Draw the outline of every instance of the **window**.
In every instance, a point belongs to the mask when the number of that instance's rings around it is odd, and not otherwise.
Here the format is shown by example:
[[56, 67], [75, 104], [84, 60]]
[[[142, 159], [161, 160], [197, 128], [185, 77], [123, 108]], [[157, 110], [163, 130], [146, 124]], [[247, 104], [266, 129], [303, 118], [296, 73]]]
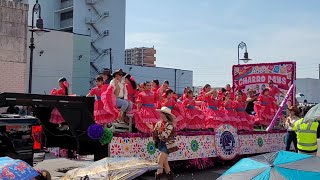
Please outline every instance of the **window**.
[[62, 3], [69, 1], [70, 0], [61, 0], [61, 4]]
[[69, 19], [72, 19], [73, 17], [73, 11], [71, 11], [62, 13], [61, 12], [60, 19], [62, 21]]

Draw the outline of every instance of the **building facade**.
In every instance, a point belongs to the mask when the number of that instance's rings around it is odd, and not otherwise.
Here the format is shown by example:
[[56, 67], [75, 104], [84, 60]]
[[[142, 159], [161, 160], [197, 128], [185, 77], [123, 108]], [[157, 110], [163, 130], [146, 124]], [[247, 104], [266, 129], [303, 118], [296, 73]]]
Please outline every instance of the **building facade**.
[[0, 70], [0, 92], [18, 92], [22, 93], [27, 91], [27, 75], [28, 71], [27, 56], [27, 29], [28, 5], [12, 1], [6, 0], [2, 0], [0, 3], [0, 10], [1, 14], [0, 19]]
[[[86, 95], [90, 88], [90, 37], [67, 32], [57, 31], [51, 30], [51, 31], [40, 36], [35, 35], [36, 46], [34, 50], [33, 61], [32, 90], [32, 94], [49, 94], [53, 88], [59, 88], [58, 81], [59, 78], [64, 77], [67, 79], [70, 85], [69, 92], [78, 95]], [[30, 36], [31, 32], [27, 35]]]
[[156, 67], [155, 60], [156, 62], [156, 56], [155, 58], [156, 50], [155, 51], [154, 47], [150, 48], [146, 47], [139, 47], [141, 48], [136, 48], [126, 49], [125, 52], [125, 64], [128, 65], [142, 66], [151, 67]]
[[[102, 68], [110, 68], [112, 63], [112, 69], [116, 69], [124, 66], [125, 32], [125, 14], [126, 0], [39, 0], [39, 4], [41, 5], [41, 14], [44, 21], [44, 28], [76, 33], [74, 34], [88, 35], [91, 37], [90, 44], [90, 60], [91, 58], [90, 66], [91, 78], [93, 78], [100, 72]], [[31, 25], [31, 20], [32, 8], [36, 1], [37, 0], [21, 0], [24, 2], [30, 4], [29, 9], [29, 25]]]
[[320, 79], [306, 78], [297, 78], [296, 83], [296, 92], [297, 94], [301, 94], [304, 96], [298, 96], [297, 99], [300, 103], [307, 99], [308, 103], [320, 103]]

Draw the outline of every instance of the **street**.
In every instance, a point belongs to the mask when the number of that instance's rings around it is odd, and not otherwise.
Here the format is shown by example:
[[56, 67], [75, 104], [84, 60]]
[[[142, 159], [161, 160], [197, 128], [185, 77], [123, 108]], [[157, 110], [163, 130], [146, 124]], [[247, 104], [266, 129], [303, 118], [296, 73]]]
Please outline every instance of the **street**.
[[[63, 158], [56, 158], [51, 154], [47, 153], [49, 154], [46, 154], [46, 160], [43, 161], [37, 164], [35, 167], [41, 169], [45, 169], [49, 171], [54, 179], [58, 179], [64, 175], [66, 171], [89, 164], [92, 162], [93, 156], [88, 156], [79, 160], [70, 160]], [[185, 170], [181, 172], [175, 173], [175, 179], [180, 180], [199, 180], [208, 178], [211, 179], [215, 179], [217, 178], [227, 170], [231, 166], [226, 166], [218, 165], [215, 167], [210, 168], [203, 170]], [[154, 178], [154, 172], [150, 172], [136, 179], [141, 180], [153, 180]]]

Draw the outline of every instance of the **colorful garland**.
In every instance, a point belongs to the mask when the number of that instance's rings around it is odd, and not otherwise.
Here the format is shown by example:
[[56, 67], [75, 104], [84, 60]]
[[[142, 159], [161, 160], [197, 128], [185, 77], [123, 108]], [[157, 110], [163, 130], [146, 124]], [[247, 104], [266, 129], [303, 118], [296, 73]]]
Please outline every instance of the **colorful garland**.
[[113, 135], [113, 131], [111, 129], [107, 128], [105, 128], [101, 125], [97, 124], [92, 124], [94, 125], [89, 126], [87, 130], [87, 133], [89, 137], [93, 140], [99, 140], [102, 145], [104, 145], [110, 143], [112, 139]]

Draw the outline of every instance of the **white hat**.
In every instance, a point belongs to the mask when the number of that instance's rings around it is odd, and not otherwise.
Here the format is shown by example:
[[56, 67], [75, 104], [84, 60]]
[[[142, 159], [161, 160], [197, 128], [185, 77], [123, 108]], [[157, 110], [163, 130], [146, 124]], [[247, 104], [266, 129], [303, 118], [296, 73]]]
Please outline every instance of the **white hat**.
[[159, 110], [157, 111], [159, 111], [166, 114], [173, 116], [175, 119], [175, 116], [171, 113], [171, 109], [167, 107], [163, 106], [165, 107], [163, 107]]

